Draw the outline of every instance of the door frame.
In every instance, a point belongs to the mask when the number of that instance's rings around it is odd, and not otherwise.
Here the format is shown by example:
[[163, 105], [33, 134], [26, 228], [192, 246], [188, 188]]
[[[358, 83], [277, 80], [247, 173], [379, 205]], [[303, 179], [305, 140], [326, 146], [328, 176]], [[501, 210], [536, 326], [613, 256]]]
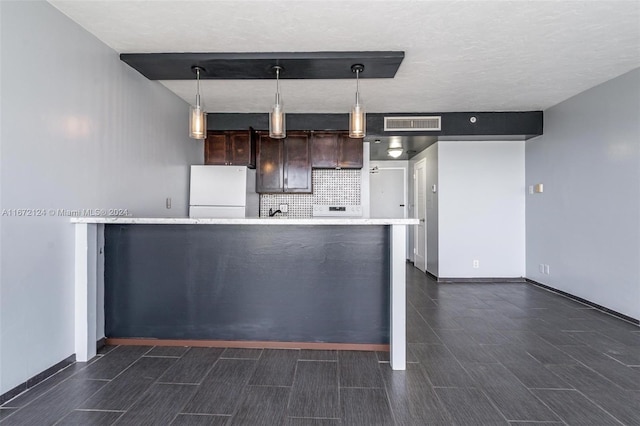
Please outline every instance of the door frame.
[[[418, 174], [416, 170], [422, 165], [424, 169], [424, 181], [423, 183], [425, 192], [424, 199], [424, 204], [423, 206], [425, 218], [424, 225], [424, 260], [425, 258], [424, 267], [425, 273], [427, 269], [427, 248], [428, 250], [427, 235], [427, 176], [426, 172], [427, 164], [426, 158], [422, 158], [414, 164], [413, 171], [413, 175], [414, 183], [413, 187], [414, 191], [414, 216], [419, 219], [419, 195]], [[415, 265], [415, 260], [419, 242], [419, 232], [420, 228], [419, 225], [414, 227], [414, 236], [413, 240], [414, 244], [413, 251], [414, 249], [414, 267]]]

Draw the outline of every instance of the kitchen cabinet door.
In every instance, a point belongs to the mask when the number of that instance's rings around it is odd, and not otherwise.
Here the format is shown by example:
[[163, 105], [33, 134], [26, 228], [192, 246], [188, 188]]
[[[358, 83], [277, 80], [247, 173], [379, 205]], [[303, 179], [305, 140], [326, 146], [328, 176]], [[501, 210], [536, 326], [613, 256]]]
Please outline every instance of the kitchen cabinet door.
[[284, 141], [284, 192], [295, 193], [312, 193], [312, 179], [311, 152], [308, 133], [289, 133]]
[[338, 134], [334, 132], [332, 133], [314, 132], [312, 136], [311, 147], [312, 168], [336, 168], [338, 165]]
[[359, 138], [349, 138], [348, 133], [339, 134], [338, 143], [338, 167], [348, 169], [361, 169], [363, 166], [363, 140]]
[[216, 133], [212, 132], [208, 132], [207, 137], [205, 140], [204, 149], [204, 165], [223, 165], [227, 164], [227, 147], [226, 141], [227, 137], [224, 132]]
[[360, 169], [363, 165], [363, 144], [362, 139], [349, 138], [347, 133], [337, 132], [314, 132], [312, 137], [311, 148], [312, 167], [317, 168], [340, 169]]
[[255, 168], [255, 138], [253, 130], [247, 131], [237, 131], [209, 132], [205, 141], [205, 165], [240, 165]]
[[258, 137], [257, 150], [256, 190], [259, 193], [279, 193], [283, 192], [284, 185], [283, 140], [273, 139], [269, 138], [268, 135], [262, 134]]
[[247, 132], [229, 132], [227, 139], [227, 158], [230, 165], [245, 165], [251, 168], [254, 168], [256, 164], [255, 147], [255, 132], [251, 131]]

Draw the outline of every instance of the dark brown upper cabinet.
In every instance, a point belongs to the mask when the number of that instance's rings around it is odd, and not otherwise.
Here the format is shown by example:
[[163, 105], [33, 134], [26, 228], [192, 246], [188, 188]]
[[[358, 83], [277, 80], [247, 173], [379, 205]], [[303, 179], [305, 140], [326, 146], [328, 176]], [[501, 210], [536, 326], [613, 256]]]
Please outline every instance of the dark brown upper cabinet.
[[349, 169], [361, 169], [363, 166], [363, 144], [362, 139], [349, 138], [347, 133], [337, 132], [313, 132], [311, 146], [312, 168]]
[[257, 150], [256, 192], [261, 193], [312, 193], [312, 179], [311, 156], [309, 140], [309, 134], [305, 132], [289, 132], [285, 139], [271, 139], [266, 132], [261, 132], [258, 137]]
[[256, 168], [256, 152], [255, 148], [256, 138], [256, 134], [252, 129], [245, 131], [234, 131], [208, 132], [205, 142], [205, 159], [204, 163], [207, 165], [240, 165], [252, 168]]

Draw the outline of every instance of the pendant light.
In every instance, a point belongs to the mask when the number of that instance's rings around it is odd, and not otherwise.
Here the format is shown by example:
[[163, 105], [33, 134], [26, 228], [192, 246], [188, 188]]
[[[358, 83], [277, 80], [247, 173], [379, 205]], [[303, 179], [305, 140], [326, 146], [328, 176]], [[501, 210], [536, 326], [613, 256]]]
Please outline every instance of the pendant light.
[[272, 69], [276, 74], [276, 88], [275, 103], [269, 116], [269, 138], [281, 139], [286, 137], [286, 119], [282, 104], [280, 100], [279, 85], [279, 77], [280, 73], [284, 69], [280, 66], [273, 66]]
[[190, 106], [189, 135], [192, 138], [201, 140], [206, 138], [207, 125], [206, 122], [206, 114], [201, 105], [199, 88], [200, 90], [200, 72], [205, 70], [198, 66], [193, 66], [192, 69], [196, 74], [197, 80], [197, 85], [196, 104]]
[[364, 138], [366, 131], [366, 114], [359, 100], [359, 73], [364, 72], [364, 65], [360, 64], [355, 64], [351, 68], [352, 72], [356, 72], [356, 97], [355, 104], [350, 112], [349, 131], [349, 137], [354, 138]]

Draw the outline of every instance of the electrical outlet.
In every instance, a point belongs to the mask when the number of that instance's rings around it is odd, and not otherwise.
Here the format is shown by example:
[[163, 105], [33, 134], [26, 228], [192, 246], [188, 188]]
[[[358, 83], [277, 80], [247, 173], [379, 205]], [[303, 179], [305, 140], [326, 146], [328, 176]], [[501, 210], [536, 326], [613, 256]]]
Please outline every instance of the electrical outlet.
[[545, 263], [544, 268], [544, 273], [548, 275], [550, 274], [549, 269], [549, 265], [546, 265]]
[[529, 185], [529, 194], [534, 194], [534, 187], [533, 185]]
[[287, 213], [288, 211], [288, 204], [280, 204], [279, 206], [279, 210], [280, 209], [282, 213]]
[[544, 274], [544, 264], [539, 264], [539, 272], [543, 274]]
[[171, 197], [167, 197], [166, 200], [166, 209], [171, 209], [172, 201]]
[[480, 267], [480, 265], [479, 260], [473, 260], [473, 268], [476, 269]]

